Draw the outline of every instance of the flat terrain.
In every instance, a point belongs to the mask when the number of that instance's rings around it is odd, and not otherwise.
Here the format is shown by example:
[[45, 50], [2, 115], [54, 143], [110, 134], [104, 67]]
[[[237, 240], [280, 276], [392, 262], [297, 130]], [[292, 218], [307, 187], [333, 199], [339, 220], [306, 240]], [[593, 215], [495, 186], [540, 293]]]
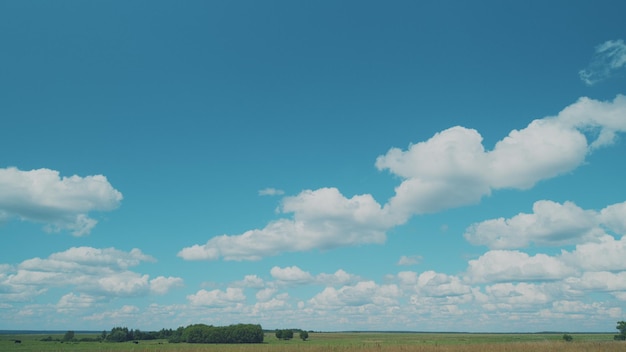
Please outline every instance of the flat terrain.
[[[76, 342], [62, 343], [58, 341], [40, 341], [49, 336], [55, 339], [61, 339], [63, 335], [39, 335], [35, 334], [15, 335], [0, 335], [0, 351], [137, 351], [187, 351], [192, 352], [206, 351], [245, 352], [249, 351], [272, 352], [302, 351], [309, 352], [348, 352], [365, 351], [398, 352], [402, 351], [445, 352], [478, 352], [503, 351], [512, 352], [543, 351], [558, 352], [562, 351], [577, 352], [599, 352], [626, 351], [626, 342], [613, 341], [613, 334], [571, 334], [574, 338], [573, 342], [564, 342], [561, 334], [473, 334], [451, 333], [311, 333], [308, 341], [303, 341], [297, 338], [289, 341], [279, 341], [271, 334], [267, 334], [263, 344], [237, 345], [187, 344], [170, 344], [163, 340], [141, 341], [136, 344], [129, 342], [120, 343]], [[76, 338], [94, 338], [98, 335], [80, 334], [76, 333]], [[14, 343], [18, 339], [22, 343]]]

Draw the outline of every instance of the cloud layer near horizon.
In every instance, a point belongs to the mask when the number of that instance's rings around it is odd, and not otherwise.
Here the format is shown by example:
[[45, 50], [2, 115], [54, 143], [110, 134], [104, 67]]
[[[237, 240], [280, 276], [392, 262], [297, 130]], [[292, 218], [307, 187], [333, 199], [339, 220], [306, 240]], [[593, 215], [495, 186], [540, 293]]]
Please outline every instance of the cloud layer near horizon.
[[58, 171], [47, 169], [42, 169], [23, 171], [13, 167], [0, 169], [0, 221], [7, 221], [14, 218], [41, 223], [45, 224], [46, 232], [57, 232], [63, 230], [71, 231], [74, 236], [88, 235], [98, 222], [87, 215], [93, 211], [109, 211], [117, 208], [123, 198], [122, 193], [112, 187], [105, 176], [99, 175], [81, 177], [76, 175], [69, 177], [61, 177]]
[[183, 248], [177, 255], [186, 260], [255, 260], [285, 252], [305, 251], [384, 242], [387, 230], [404, 223], [413, 215], [436, 212], [477, 203], [484, 197], [499, 189], [529, 189], [542, 180], [552, 178], [575, 169], [585, 161], [586, 156], [594, 150], [614, 143], [617, 134], [626, 131], [626, 96], [619, 95], [612, 101], [599, 101], [584, 97], [562, 110], [558, 115], [532, 121], [526, 128], [512, 131], [489, 151], [484, 148], [481, 135], [476, 130], [458, 126], [439, 132], [426, 141], [411, 145], [405, 150], [393, 148], [376, 159], [376, 167], [399, 177], [402, 181], [386, 204], [381, 205], [368, 193], [347, 198], [336, 188], [306, 190], [297, 195], [283, 198], [280, 210], [282, 214], [293, 214], [292, 218], [284, 218], [271, 222], [265, 228], [251, 230], [239, 235], [224, 235], [211, 238], [205, 243]]

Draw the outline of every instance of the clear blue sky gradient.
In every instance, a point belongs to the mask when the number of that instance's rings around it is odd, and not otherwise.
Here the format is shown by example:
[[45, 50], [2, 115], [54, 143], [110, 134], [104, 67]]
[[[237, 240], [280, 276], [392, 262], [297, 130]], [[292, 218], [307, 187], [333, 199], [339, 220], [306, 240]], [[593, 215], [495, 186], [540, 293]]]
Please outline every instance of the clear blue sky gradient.
[[[9, 1], [0, 2], [0, 265], [0, 329], [109, 329], [117, 325], [150, 330], [192, 324], [261, 323], [265, 329], [288, 327], [321, 330], [559, 331], [612, 331], [616, 321], [626, 319], [626, 233], [625, 143], [626, 121], [626, 4], [622, 1], [181, 1]], [[513, 131], [529, 147], [488, 154]], [[526, 133], [535, 119], [542, 119], [537, 134]], [[481, 144], [485, 153], [470, 149]]]

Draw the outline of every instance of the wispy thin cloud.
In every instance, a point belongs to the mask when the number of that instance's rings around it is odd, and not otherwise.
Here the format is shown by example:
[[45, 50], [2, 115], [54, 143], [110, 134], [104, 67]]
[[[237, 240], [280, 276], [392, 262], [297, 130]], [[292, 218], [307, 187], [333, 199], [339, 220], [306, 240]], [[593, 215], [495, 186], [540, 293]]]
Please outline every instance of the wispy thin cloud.
[[401, 256], [401, 257], [398, 262], [397, 265], [402, 266], [409, 266], [418, 264], [422, 261], [422, 257], [418, 255], [413, 255], [411, 256]]
[[616, 71], [626, 66], [626, 45], [623, 40], [619, 39], [620, 40], [609, 40], [596, 47], [594, 56], [586, 69], [579, 71], [579, 77], [588, 85], [593, 85], [608, 78]]
[[266, 188], [258, 191], [258, 195], [263, 196], [272, 196], [283, 195], [285, 192], [283, 190], [272, 188]]

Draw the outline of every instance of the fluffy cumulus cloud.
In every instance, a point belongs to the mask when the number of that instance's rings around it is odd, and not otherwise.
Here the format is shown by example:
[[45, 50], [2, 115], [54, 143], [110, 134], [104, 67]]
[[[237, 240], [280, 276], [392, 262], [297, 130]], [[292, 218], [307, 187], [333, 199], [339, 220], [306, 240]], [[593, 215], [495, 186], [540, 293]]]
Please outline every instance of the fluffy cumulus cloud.
[[213, 260], [221, 258], [228, 260], [257, 260], [265, 256], [275, 255], [281, 252], [306, 251], [314, 249], [329, 249], [344, 246], [372, 243], [382, 243], [386, 240], [385, 232], [390, 226], [379, 204], [369, 195], [358, 195], [347, 199], [335, 188], [323, 188], [313, 191], [307, 190], [296, 196], [284, 198], [281, 209], [282, 213], [293, 213], [293, 219], [282, 219], [269, 223], [265, 228], [248, 231], [240, 235], [229, 236], [225, 235], [212, 238], [205, 245], [195, 245], [182, 249], [178, 255], [187, 260]]
[[[138, 296], [150, 294], [164, 294], [172, 288], [182, 286], [182, 279], [174, 277], [157, 277], [151, 280], [149, 276], [128, 270], [129, 267], [138, 265], [142, 262], [151, 262], [155, 259], [136, 249], [126, 252], [112, 248], [100, 249], [89, 247], [74, 247], [62, 252], [54, 253], [47, 258], [34, 258], [23, 261], [14, 268], [7, 269], [5, 273], [0, 277], [0, 286], [5, 288], [0, 294], [3, 300], [25, 300], [30, 299], [41, 294], [51, 287], [72, 287], [79, 295], [72, 293], [63, 301], [75, 300], [79, 297], [115, 297]], [[21, 295], [14, 295], [18, 291]]]
[[56, 305], [57, 311], [60, 313], [67, 313], [84, 310], [90, 308], [96, 304], [104, 298], [102, 297], [89, 295], [87, 294], [79, 294], [77, 295], [71, 292], [60, 298]]
[[611, 236], [607, 235], [600, 238], [599, 242], [583, 243], [575, 246], [577, 247], [572, 252], [563, 250], [558, 258], [570, 267], [585, 271], [621, 271], [626, 270], [626, 261], [623, 259], [626, 258], [626, 235], [617, 240]]
[[313, 281], [313, 276], [309, 273], [302, 270], [296, 266], [293, 266], [284, 268], [277, 267], [273, 267], [270, 272], [271, 276], [275, 279], [282, 282], [295, 284], [299, 284], [308, 283]]
[[[501, 218], [488, 220], [471, 225], [466, 231], [465, 238], [474, 245], [484, 245], [494, 249], [507, 249], [528, 247], [531, 243], [544, 246], [572, 244], [597, 240], [600, 236], [604, 235], [604, 230], [600, 227], [602, 220], [598, 212], [587, 210], [583, 210], [572, 202], [558, 203], [544, 200], [533, 203], [533, 214], [521, 213], [509, 219]], [[620, 213], [617, 209], [611, 208], [605, 213], [609, 214], [613, 212]], [[611, 214], [606, 216], [613, 220], [616, 216]]]
[[612, 101], [606, 102], [583, 98], [562, 110], [558, 115], [532, 121], [528, 126], [520, 130], [513, 130], [490, 150], [484, 148], [481, 135], [477, 131], [458, 126], [438, 133], [426, 141], [411, 145], [405, 150], [393, 148], [376, 160], [376, 167], [403, 178], [402, 182], [396, 189], [396, 193], [383, 208], [399, 222], [413, 214], [429, 213], [479, 202], [482, 197], [491, 194], [493, 190], [508, 188], [527, 189], [540, 181], [571, 171], [583, 163], [587, 154], [593, 149], [613, 143], [618, 132], [626, 132], [626, 96], [619, 95]]
[[466, 276], [467, 281], [478, 283], [516, 281], [557, 280], [568, 276], [575, 273], [575, 270], [557, 258], [544, 254], [538, 254], [531, 256], [525, 253], [517, 251], [499, 250], [493, 250], [487, 252], [477, 259], [469, 261]]
[[42, 169], [23, 171], [13, 167], [0, 169], [0, 220], [7, 220], [12, 218], [43, 223], [47, 231], [54, 232], [66, 230], [77, 236], [89, 234], [98, 221], [88, 216], [89, 213], [95, 211], [109, 211], [118, 207], [123, 197], [121, 193], [113, 187], [104, 175], [61, 177], [58, 171], [47, 169]]
[[[224, 235], [213, 237], [205, 243], [183, 248], [178, 255], [187, 260], [255, 260], [285, 252], [306, 251], [385, 242], [388, 229], [404, 223], [412, 216], [476, 203], [497, 189], [529, 189], [539, 182], [571, 171], [583, 163], [587, 155], [595, 149], [614, 143], [618, 133], [626, 131], [626, 96], [619, 95], [612, 101], [599, 101], [583, 97], [564, 109], [558, 115], [532, 121], [526, 128], [512, 131], [490, 150], [486, 150], [478, 131], [458, 126], [437, 133], [428, 140], [411, 145], [405, 150], [393, 148], [376, 159], [375, 166], [401, 178], [401, 183], [395, 188], [395, 194], [382, 206], [369, 194], [356, 195], [348, 198], [335, 188], [324, 188], [304, 191], [297, 195], [284, 198], [280, 209], [283, 214], [292, 214], [292, 218], [283, 218], [271, 222], [261, 229], [250, 230], [238, 235]], [[548, 212], [565, 217], [580, 214], [587, 220], [590, 215], [568, 203], [562, 205], [546, 202], [536, 203], [536, 214], [519, 216], [508, 221], [501, 219], [478, 226], [466, 236], [472, 241], [483, 244], [487, 242], [495, 248], [512, 248], [530, 243], [565, 243], [579, 236], [595, 236], [592, 225], [576, 219], [574, 227], [567, 229], [558, 222], [549, 224], [552, 228], [538, 229]], [[514, 239], [510, 234], [529, 220], [537, 225], [521, 239]], [[624, 221], [612, 214], [612, 226], [624, 225]], [[268, 188], [263, 194], [276, 193]], [[494, 234], [495, 230], [504, 232], [498, 235]]]
[[610, 40], [603, 43], [596, 47], [594, 55], [588, 67], [578, 72], [580, 77], [587, 85], [593, 85], [610, 77], [614, 72], [626, 67], [626, 45], [623, 40], [619, 39], [620, 40]]
[[362, 281], [353, 285], [345, 286], [338, 289], [329, 286], [309, 300], [308, 304], [316, 309], [331, 310], [340, 309], [346, 307], [373, 305], [380, 306], [380, 305], [387, 306], [397, 304], [397, 299], [401, 294], [397, 285], [381, 285], [377, 284], [373, 281]]
[[607, 207], [601, 210], [600, 215], [600, 220], [603, 225], [610, 231], [620, 234], [626, 234], [626, 202], [621, 202], [623, 203], [614, 204]]
[[610, 205], [598, 212], [593, 210], [584, 210], [572, 202], [558, 203], [545, 200], [535, 202], [532, 214], [521, 213], [509, 219], [501, 218], [488, 220], [471, 225], [465, 232], [465, 238], [474, 245], [484, 245], [492, 249], [508, 249], [528, 247], [532, 243], [539, 246], [553, 246], [601, 241], [607, 230], [619, 234], [626, 234], [626, 203], [621, 203]]

